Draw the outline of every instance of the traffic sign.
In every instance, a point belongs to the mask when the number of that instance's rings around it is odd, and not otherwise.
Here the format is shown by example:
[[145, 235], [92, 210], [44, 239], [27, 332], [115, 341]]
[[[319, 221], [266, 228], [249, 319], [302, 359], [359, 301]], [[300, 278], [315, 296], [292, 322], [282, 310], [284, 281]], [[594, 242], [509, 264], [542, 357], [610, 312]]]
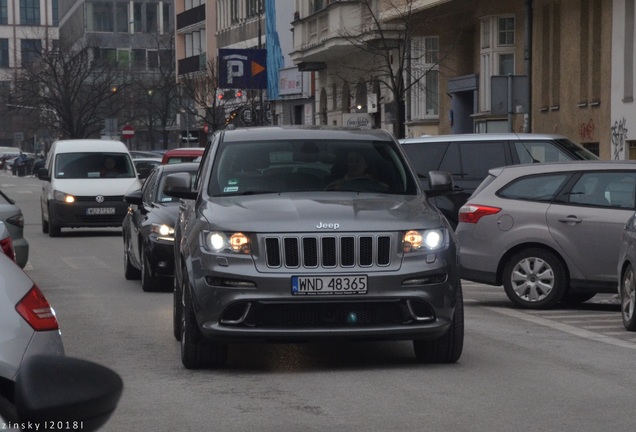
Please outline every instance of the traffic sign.
[[125, 125], [122, 129], [121, 136], [122, 134], [122, 138], [131, 139], [134, 137], [134, 127], [130, 125]]

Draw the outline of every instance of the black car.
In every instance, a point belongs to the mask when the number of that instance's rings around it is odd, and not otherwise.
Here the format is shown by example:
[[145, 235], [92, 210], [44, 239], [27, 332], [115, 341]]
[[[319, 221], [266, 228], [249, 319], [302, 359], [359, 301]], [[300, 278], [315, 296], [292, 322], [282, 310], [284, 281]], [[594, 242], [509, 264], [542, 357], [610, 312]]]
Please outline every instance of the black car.
[[127, 279], [141, 279], [143, 291], [154, 291], [160, 289], [171, 289], [174, 275], [174, 226], [179, 210], [179, 199], [168, 196], [163, 193], [163, 185], [167, 174], [180, 173], [186, 173], [193, 179], [196, 175], [199, 166], [198, 162], [170, 165], [160, 165], [151, 171], [141, 190], [132, 191], [123, 198], [130, 206], [123, 222], [124, 256], [124, 274]]

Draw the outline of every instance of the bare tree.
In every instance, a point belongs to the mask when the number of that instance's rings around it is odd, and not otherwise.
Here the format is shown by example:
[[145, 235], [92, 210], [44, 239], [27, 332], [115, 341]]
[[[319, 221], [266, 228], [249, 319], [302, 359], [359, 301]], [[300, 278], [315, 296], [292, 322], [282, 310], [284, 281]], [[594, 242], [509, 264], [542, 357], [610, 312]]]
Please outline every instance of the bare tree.
[[[362, 12], [361, 26], [357, 28], [343, 26], [340, 36], [349, 42], [359, 53], [358, 61], [342, 59], [340, 68], [334, 73], [352, 88], [360, 88], [360, 83], [377, 88], [380, 84], [390, 96], [391, 102], [389, 110], [392, 114], [393, 130], [400, 137], [404, 137], [405, 111], [405, 103], [412, 88], [423, 84], [426, 76], [432, 67], [424, 69], [411, 66], [422, 63], [426, 53], [424, 47], [414, 47], [411, 43], [416, 36], [424, 34], [427, 26], [436, 19], [434, 15], [444, 13], [435, 9], [428, 11], [427, 20], [419, 13], [416, 0], [360, 0]], [[453, 43], [445, 53], [437, 53], [433, 61], [434, 67], [452, 51]], [[461, 33], [459, 25], [453, 30], [459, 39]]]
[[179, 75], [179, 85], [181, 92], [180, 105], [187, 116], [192, 115], [201, 123], [208, 125], [209, 132], [213, 132], [217, 130], [225, 127], [225, 101], [219, 98], [219, 78], [216, 61], [213, 59], [208, 59], [205, 70], [201, 72]]
[[95, 59], [90, 48], [83, 46], [79, 47], [61, 46], [57, 48], [50, 45], [30, 51], [28, 58], [22, 58], [22, 69], [17, 72], [14, 84], [14, 104], [21, 109], [40, 111], [43, 124], [51, 131], [53, 136], [72, 138], [96, 137], [104, 127], [104, 119], [113, 116], [124, 107], [124, 103], [117, 103], [119, 90], [125, 88], [128, 84], [126, 73], [113, 61], [106, 59]]
[[158, 67], [150, 71], [136, 70], [133, 63], [131, 92], [135, 97], [137, 112], [134, 120], [147, 131], [147, 140], [153, 144], [156, 140], [156, 134], [160, 135], [163, 149], [168, 149], [170, 131], [169, 127], [173, 125], [175, 116], [179, 110], [179, 99], [178, 84], [175, 78], [174, 37], [166, 41], [161, 41], [157, 37]]

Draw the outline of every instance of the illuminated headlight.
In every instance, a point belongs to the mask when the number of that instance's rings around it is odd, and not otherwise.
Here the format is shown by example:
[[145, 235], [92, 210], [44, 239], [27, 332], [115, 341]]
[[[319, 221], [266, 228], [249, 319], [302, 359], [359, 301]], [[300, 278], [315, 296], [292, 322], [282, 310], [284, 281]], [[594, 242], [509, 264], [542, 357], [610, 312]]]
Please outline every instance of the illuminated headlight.
[[155, 224], [153, 223], [151, 227], [151, 233], [157, 234], [159, 238], [163, 240], [174, 241], [174, 228], [169, 226], [165, 224]]
[[250, 254], [251, 250], [250, 241], [248, 236], [242, 233], [209, 232], [204, 232], [204, 243], [206, 248], [214, 253], [226, 251], [244, 254]]
[[54, 200], [63, 202], [67, 203], [71, 203], [75, 202], [75, 197], [60, 191], [55, 190], [57, 191], [54, 191]]
[[405, 253], [417, 251], [433, 251], [441, 249], [446, 245], [446, 234], [444, 229], [431, 229], [429, 230], [412, 230], [405, 233], [403, 240], [403, 250]]

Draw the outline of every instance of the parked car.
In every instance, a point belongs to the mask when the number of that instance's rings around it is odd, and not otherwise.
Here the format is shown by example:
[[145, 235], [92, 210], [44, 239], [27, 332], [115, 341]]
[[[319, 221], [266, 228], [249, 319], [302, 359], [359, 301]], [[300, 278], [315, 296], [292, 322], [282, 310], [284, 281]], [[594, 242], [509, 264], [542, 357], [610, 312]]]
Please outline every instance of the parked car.
[[184, 147], [178, 148], [171, 149], [167, 151], [163, 154], [162, 160], [162, 164], [170, 164], [188, 162], [192, 162], [199, 157], [203, 155], [205, 149], [202, 147]]
[[6, 228], [11, 236], [13, 247], [15, 251], [15, 260], [21, 268], [25, 267], [28, 261], [29, 251], [29, 242], [23, 237], [24, 229], [24, 217], [22, 211], [19, 206], [0, 189], [0, 221], [4, 222]]
[[54, 237], [60, 236], [62, 228], [95, 227], [121, 227], [125, 215], [128, 207], [123, 198], [127, 192], [142, 188], [126, 145], [118, 141], [90, 139], [70, 139], [57, 141], [51, 147], [45, 165], [38, 173], [38, 178], [44, 181], [40, 201], [41, 206], [42, 232]]
[[459, 209], [487, 175], [489, 169], [502, 166], [532, 163], [557, 162], [571, 160], [597, 160], [598, 157], [581, 146], [560, 135], [538, 134], [496, 134], [461, 134], [419, 137], [403, 139], [401, 143], [420, 177], [425, 180], [429, 171], [440, 170], [449, 172], [453, 175], [454, 189], [452, 193], [432, 198], [431, 202], [439, 208], [449, 220], [453, 226], [457, 226]]
[[588, 300], [598, 293], [616, 293], [619, 249], [623, 228], [635, 209], [636, 183], [636, 164], [631, 162], [603, 161], [580, 161], [576, 162], [525, 165], [505, 167], [490, 170], [489, 175], [460, 210], [456, 235], [461, 248], [460, 259], [461, 275], [463, 279], [494, 285], [503, 285], [507, 296], [518, 307], [534, 309], [550, 308], [558, 303], [575, 304]]
[[123, 222], [124, 260], [124, 274], [127, 279], [141, 279], [142, 289], [146, 291], [153, 291], [166, 288], [173, 289], [174, 263], [174, 228], [179, 210], [179, 199], [168, 196], [162, 191], [167, 174], [180, 172], [186, 173], [194, 180], [199, 164], [195, 163], [182, 163], [180, 164], [158, 165], [150, 174], [146, 180], [142, 189], [127, 194], [124, 199], [130, 206]]
[[619, 284], [618, 285], [618, 296], [620, 300], [622, 320], [625, 328], [630, 331], [636, 331], [636, 314], [635, 316], [636, 299], [636, 214], [633, 214], [626, 223], [621, 238], [617, 272]]
[[15, 406], [14, 388], [16, 379], [24, 362], [31, 357], [41, 354], [64, 356], [64, 348], [57, 319], [54, 311], [39, 287], [4, 253], [0, 253], [0, 323], [0, 398], [0, 417], [6, 420], [16, 421], [17, 417]]
[[[252, 341], [303, 341], [323, 339], [359, 339], [412, 340], [416, 357], [420, 362], [457, 362], [463, 349], [463, 303], [454, 235], [444, 216], [428, 202], [398, 142], [387, 131], [310, 128], [267, 127], [220, 131], [215, 134], [193, 187], [190, 174], [170, 174], [166, 181], [166, 194], [189, 200], [175, 228], [175, 334], [180, 334], [182, 362], [186, 368], [221, 367], [227, 360], [228, 344]], [[450, 176], [439, 173], [429, 178], [431, 188], [446, 191], [452, 186]]]

